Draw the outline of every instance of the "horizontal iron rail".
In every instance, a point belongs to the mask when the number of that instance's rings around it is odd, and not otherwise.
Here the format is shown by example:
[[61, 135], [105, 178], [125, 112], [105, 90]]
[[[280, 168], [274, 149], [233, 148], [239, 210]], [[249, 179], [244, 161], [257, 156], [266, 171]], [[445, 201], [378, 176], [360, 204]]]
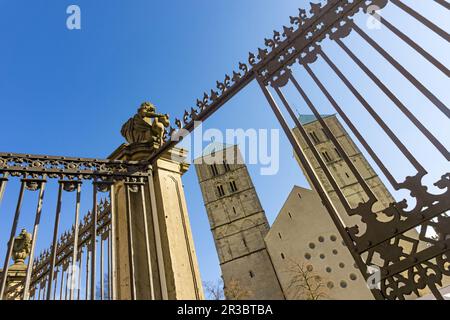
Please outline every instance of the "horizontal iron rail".
[[147, 170], [141, 170], [148, 168], [148, 161], [129, 161], [87, 158], [56, 156], [21, 154], [0, 152], [0, 172], [15, 174], [40, 174], [74, 176], [100, 176], [107, 177], [148, 176]]

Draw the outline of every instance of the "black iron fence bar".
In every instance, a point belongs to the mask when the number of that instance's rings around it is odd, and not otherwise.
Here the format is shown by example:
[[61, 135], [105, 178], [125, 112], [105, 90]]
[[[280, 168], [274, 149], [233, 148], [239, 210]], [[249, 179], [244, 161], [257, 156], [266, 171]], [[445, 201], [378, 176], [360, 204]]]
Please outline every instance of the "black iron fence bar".
[[112, 277], [111, 258], [112, 254], [111, 245], [111, 229], [109, 230], [108, 241], [108, 299], [111, 300], [112, 300], [112, 290], [111, 285], [112, 281]]
[[[58, 181], [59, 185], [58, 190], [58, 198], [56, 208], [55, 220], [55, 224], [53, 228], [53, 238], [52, 245], [51, 250], [52, 248], [50, 259], [50, 270], [48, 279], [47, 292], [47, 300], [50, 300], [52, 291], [53, 278], [56, 262], [56, 255], [58, 248], [58, 234], [60, 215], [61, 217], [62, 198], [64, 181]], [[56, 283], [55, 285], [55, 293], [56, 291]]]
[[66, 270], [66, 277], [65, 281], [66, 279], [65, 287], [64, 300], [67, 300], [67, 295], [69, 290], [68, 289], [70, 288], [69, 281], [71, 277], [70, 276], [70, 272]]
[[[48, 282], [47, 289], [47, 300], [51, 300], [51, 296], [52, 288], [54, 273], [56, 262], [57, 245], [58, 239], [58, 233], [60, 217], [61, 213], [63, 187], [64, 181], [59, 181], [57, 204], [54, 226], [53, 234], [53, 238], [51, 250], [50, 266]], [[56, 283], [55, 285], [55, 293], [56, 291]]]
[[[87, 245], [86, 250], [87, 248], [86, 257], [86, 264], [85, 269], [86, 267], [85, 286], [85, 299], [83, 300], [89, 300], [89, 287], [90, 283], [89, 279], [90, 269], [90, 261], [91, 253], [89, 249], [89, 245]], [[92, 238], [89, 240], [92, 241]]]
[[63, 290], [65, 281], [65, 277], [66, 273], [64, 268], [65, 267], [61, 266], [61, 281], [60, 285], [59, 300], [63, 300]]
[[[356, 178], [359, 183], [368, 197], [370, 201], [373, 205], [377, 200], [375, 196], [365, 180], [358, 171], [353, 163], [337, 139], [332, 132], [329, 127], [320, 114], [317, 109], [309, 98], [306, 93], [302, 88], [294, 76], [290, 72], [290, 80], [293, 84], [317, 119], [326, 133], [329, 138], [337, 149], [347, 165], [348, 165], [350, 170]], [[296, 121], [300, 124], [298, 120]], [[351, 214], [351, 212], [348, 213]]]
[[6, 185], [9, 179], [8, 178], [8, 174], [6, 171], [1, 178], [0, 176], [0, 205], [1, 205], [3, 198], [6, 187]]
[[443, 145], [413, 114], [395, 95], [360, 59], [340, 40], [336, 40], [336, 42], [349, 56], [365, 73], [384, 93], [397, 107], [423, 134], [439, 151], [447, 160], [450, 160], [450, 153]]
[[[57, 266], [55, 271], [54, 278], [55, 279], [54, 282], [53, 299], [54, 300], [56, 300], [56, 297], [58, 282], [60, 270], [61, 268]], [[46, 299], [46, 296], [45, 293], [43, 299]], [[48, 288], [48, 285], [45, 287]], [[50, 287], [50, 291], [51, 293], [51, 289]], [[42, 282], [41, 285], [43, 285]], [[48, 298], [47, 300], [49, 300]], [[48, 279], [47, 280], [48, 282]]]
[[366, 150], [389, 181], [393, 187], [397, 190], [399, 189], [399, 185], [389, 171], [384, 165], [380, 158], [376, 154], [359, 131], [338, 104], [323, 84], [314, 73], [310, 67], [306, 63], [303, 66], [319, 88], [329, 101], [337, 112], [341, 117], [349, 128]]
[[25, 188], [27, 181], [26, 179], [22, 179], [21, 184], [19, 195], [13, 222], [11, 229], [8, 245], [3, 268], [2, 273], [2, 280], [0, 284], [0, 300], [3, 300], [5, 293], [6, 286], [9, 268], [9, 263], [11, 259], [13, 249], [15, 234], [16, 236], [17, 227], [19, 220], [23, 199]]
[[366, 110], [383, 130], [392, 141], [402, 153], [409, 161], [420, 174], [426, 174], [427, 172], [395, 134], [392, 131], [389, 127], [376, 112], [367, 101], [351, 83], [348, 79], [338, 68], [331, 60], [326, 53], [321, 50], [320, 54], [331, 68], [341, 80], [357, 99]]
[[80, 300], [81, 290], [82, 269], [83, 263], [82, 265], [83, 254], [84, 252], [81, 248], [80, 253], [80, 254], [78, 257], [78, 271], [77, 276], [78, 274], [77, 285], [77, 300]]
[[[347, 246], [364, 278], [367, 279], [368, 275], [362, 270], [368, 270], [360, 255], [355, 251], [354, 244], [351, 238], [343, 224], [337, 211], [327, 194], [324, 187], [320, 181], [306, 156], [303, 153], [302, 149], [288, 125], [275, 101], [265, 85], [263, 79], [257, 78], [259, 84], [276, 117], [281, 125], [286, 135], [304, 168], [314, 187], [321, 199], [330, 216], [337, 228], [346, 245]], [[380, 291], [375, 289], [370, 289], [376, 299], [384, 299]]]
[[[69, 242], [62, 244], [58, 246], [56, 266], [60, 265], [64, 261], [73, 254], [71, 246], [73, 245], [73, 242]], [[90, 232], [91, 228], [92, 220], [90, 220], [88, 224], [84, 225], [82, 229], [79, 232], [79, 238], [80, 240], [78, 246], [80, 248], [85, 246], [90, 246], [89, 243], [91, 236]], [[45, 261], [39, 263], [39, 267], [32, 273], [37, 274], [43, 269], [45, 270], [33, 279], [31, 283], [35, 283], [48, 274], [48, 269], [46, 272], [45, 269], [47, 262]], [[99, 216], [99, 220], [103, 223], [99, 223], [98, 230], [104, 228], [112, 222], [107, 217], [110, 211], [106, 210]]]
[[431, 102], [443, 113], [450, 118], [450, 109], [442, 102], [430, 91], [418, 80], [388, 53], [375, 41], [369, 36], [361, 29], [355, 24], [353, 24], [354, 28], [353, 29], [370, 45], [392, 65], [396, 69], [409, 81]]
[[140, 184], [140, 190], [142, 202], [142, 209], [144, 228], [145, 245], [146, 249], [147, 261], [147, 268], [149, 280], [150, 292], [150, 296], [151, 300], [155, 300], [155, 293], [153, 279], [153, 273], [151, 261], [151, 255], [149, 233], [146, 204], [145, 197], [145, 193], [144, 184]]
[[129, 264], [130, 280], [131, 300], [136, 300], [136, 284], [135, 275], [134, 256], [133, 233], [133, 228], [132, 223], [133, 223], [131, 211], [131, 207], [130, 190], [134, 185], [134, 184], [125, 183], [126, 202], [127, 218], [127, 224], [128, 230], [127, 234], [128, 240], [128, 246]]
[[78, 181], [77, 184], [76, 196], [75, 215], [73, 241], [72, 264], [72, 271], [70, 279], [71, 285], [70, 289], [69, 300], [73, 300], [74, 296], [75, 284], [76, 269], [78, 250], [79, 227], [79, 216], [81, 197], [81, 187], [82, 181]]
[[450, 3], [445, 0], [433, 0], [436, 2], [441, 5], [445, 8], [449, 10], [450, 10]]
[[447, 41], [450, 42], [450, 35], [445, 31], [434, 24], [430, 21], [402, 2], [398, 0], [390, 0], [391, 2], [404, 11], [415, 18], [416, 19]]
[[447, 77], [450, 77], [450, 70], [434, 57], [420, 46], [417, 43], [402, 32], [393, 25], [385, 18], [374, 12], [374, 16], [376, 16], [379, 21], [398, 37], [401, 39], [432, 64], [437, 68], [443, 72]]
[[108, 259], [110, 262], [110, 288], [111, 292], [110, 293], [110, 297], [112, 300], [116, 300], [116, 296], [115, 291], [116, 293], [117, 274], [116, 267], [116, 228], [116, 212], [115, 187], [113, 183], [110, 187], [110, 206], [111, 210], [110, 215], [110, 255]]
[[[308, 135], [306, 131], [303, 127], [300, 122], [295, 115], [291, 107], [278, 86], [273, 86], [276, 92], [292, 119], [293, 119], [296, 126], [310, 149], [331, 185], [336, 192], [337, 196], [347, 212], [351, 212], [351, 209], [346, 199], [342, 193], [341, 188], [339, 188], [334, 178], [325, 164]], [[344, 223], [341, 221], [342, 225]]]
[[100, 282], [100, 300], [104, 300], [104, 277], [103, 273], [104, 271], [104, 267], [103, 258], [104, 260], [103, 251], [104, 242], [102, 236], [101, 235], [99, 240], [100, 250], [100, 276], [99, 274]]
[[31, 248], [28, 260], [28, 264], [26, 274], [25, 282], [23, 292], [23, 300], [29, 300], [29, 290], [31, 279], [33, 267], [35, 250], [37, 239], [38, 231], [40, 223], [41, 218], [42, 210], [44, 195], [46, 184], [45, 175], [40, 183], [40, 188], [38, 198], [38, 203], [36, 211], [35, 220], [33, 229], [32, 236]]
[[97, 196], [98, 186], [96, 180], [93, 184], [93, 201], [92, 220], [91, 243], [91, 280], [90, 278], [91, 284], [91, 300], [96, 300], [96, 271], [97, 271], [96, 267], [97, 237], [97, 228], [98, 214], [97, 207], [98, 209], [97, 200]]
[[108, 232], [108, 239], [107, 246], [108, 244], [107, 250], [108, 248], [108, 267], [107, 265], [108, 271], [108, 300], [112, 300], [112, 289], [111, 287], [112, 279], [111, 256], [112, 258], [111, 241], [111, 232], [112, 226], [111, 226]]

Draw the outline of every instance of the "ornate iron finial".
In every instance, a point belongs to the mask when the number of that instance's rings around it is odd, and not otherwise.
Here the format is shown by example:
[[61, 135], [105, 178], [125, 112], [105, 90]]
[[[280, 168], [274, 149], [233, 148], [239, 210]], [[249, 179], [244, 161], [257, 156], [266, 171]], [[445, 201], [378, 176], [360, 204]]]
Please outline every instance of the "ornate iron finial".
[[21, 233], [14, 240], [13, 250], [13, 254], [12, 256], [15, 264], [24, 264], [24, 262], [29, 255], [31, 250], [32, 235], [25, 230], [27, 229], [22, 229]]
[[121, 133], [128, 143], [142, 143], [149, 142], [160, 146], [163, 144], [166, 137], [166, 128], [168, 128], [170, 124], [168, 114], [160, 114], [156, 113], [156, 108], [151, 102], [144, 102], [138, 109], [136, 115], [125, 123], [122, 128]]

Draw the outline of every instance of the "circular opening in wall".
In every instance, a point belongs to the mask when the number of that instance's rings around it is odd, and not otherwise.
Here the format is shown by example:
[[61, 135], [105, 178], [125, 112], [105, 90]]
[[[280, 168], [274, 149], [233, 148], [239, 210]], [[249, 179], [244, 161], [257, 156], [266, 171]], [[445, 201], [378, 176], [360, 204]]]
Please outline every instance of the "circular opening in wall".
[[315, 248], [315, 244], [311, 242], [310, 244], [309, 242], [309, 246], [312, 250], [313, 249]]
[[308, 253], [307, 253], [303, 256], [308, 260], [310, 260], [311, 259], [311, 255]]
[[339, 262], [339, 267], [342, 268], [346, 267], [345, 266], [345, 264], [341, 262], [340, 264]]
[[347, 286], [347, 282], [346, 281], [342, 281], [341, 280], [340, 285], [342, 288], [346, 288]]
[[325, 255], [324, 254], [320, 254], [320, 256], [318, 256], [322, 259], [325, 259]]
[[331, 252], [335, 255], [339, 254], [337, 253], [339, 252], [335, 249]]
[[307, 265], [306, 267], [307, 271], [312, 272], [313, 270], [313, 266], [311, 265]]
[[327, 287], [330, 289], [334, 288], [334, 283], [331, 281], [330, 280], [327, 284]]
[[349, 276], [352, 281], [355, 281], [357, 278], [356, 274], [352, 273], [353, 274], [349, 274], [351, 275]]
[[330, 240], [334, 242], [335, 240], [336, 242], [337, 238], [335, 235], [331, 235], [330, 238]]
[[332, 271], [333, 270], [329, 267], [327, 267], [326, 270], [326, 272], [331, 273]]
[[319, 242], [324, 242], [324, 237], [321, 236], [318, 238]]

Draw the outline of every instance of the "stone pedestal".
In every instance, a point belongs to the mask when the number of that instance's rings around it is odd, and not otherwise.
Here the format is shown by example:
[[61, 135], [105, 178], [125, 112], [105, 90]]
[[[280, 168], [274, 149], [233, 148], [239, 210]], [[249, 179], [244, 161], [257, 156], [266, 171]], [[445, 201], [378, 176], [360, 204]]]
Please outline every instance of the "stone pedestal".
[[[144, 194], [144, 202], [139, 192], [130, 194], [131, 217], [132, 221], [136, 292], [136, 299], [203, 299], [203, 294], [200, 276], [192, 236], [181, 177], [188, 167], [183, 161], [186, 155], [185, 150], [173, 148], [156, 160], [148, 170], [150, 181], [143, 186]], [[117, 299], [131, 299], [130, 258], [128, 235], [126, 185], [122, 182], [115, 184], [115, 210], [116, 254]], [[121, 146], [108, 158], [117, 160], [138, 161], [148, 159], [154, 147], [146, 143], [135, 143]], [[150, 248], [150, 262], [152, 273], [152, 282], [149, 281], [148, 264], [145, 242], [144, 213], [147, 219]]]
[[[23, 263], [15, 263], [8, 268], [8, 276], [6, 286], [5, 295], [4, 300], [21, 300], [23, 297], [24, 283], [26, 275], [27, 265]], [[0, 269], [0, 278], [4, 275]]]

